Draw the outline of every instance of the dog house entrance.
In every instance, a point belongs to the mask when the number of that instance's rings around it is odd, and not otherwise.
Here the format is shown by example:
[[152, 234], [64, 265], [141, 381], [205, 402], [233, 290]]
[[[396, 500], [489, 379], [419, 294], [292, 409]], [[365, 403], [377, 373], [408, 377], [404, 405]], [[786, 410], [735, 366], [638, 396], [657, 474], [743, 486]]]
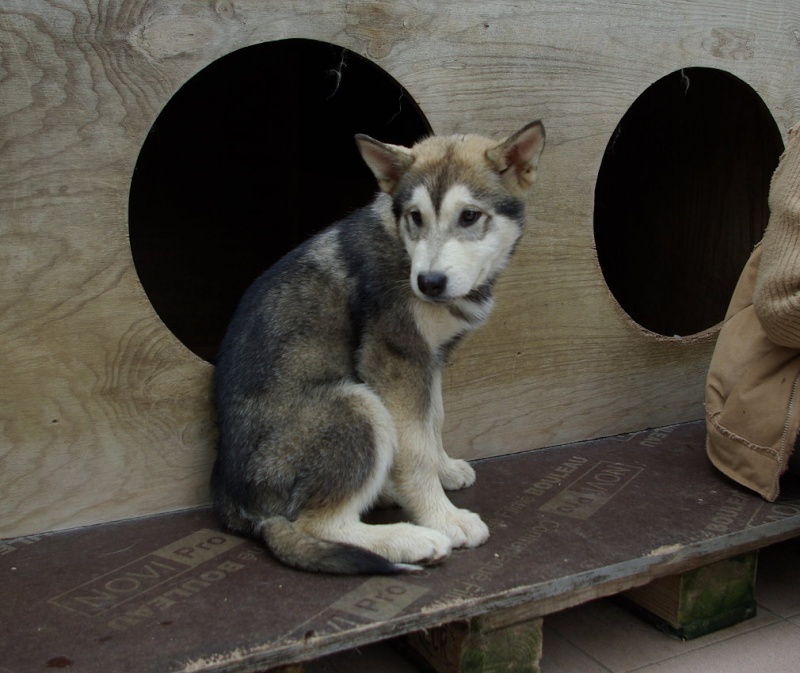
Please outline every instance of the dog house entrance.
[[751, 87], [725, 71], [705, 68], [687, 68], [664, 77], [645, 91], [623, 117], [609, 143], [599, 171], [595, 195], [594, 232], [598, 259], [609, 288], [625, 312], [645, 329], [667, 336], [691, 336], [712, 327], [723, 319], [737, 279], [754, 245], [760, 240], [768, 220], [767, 198], [771, 176], [777, 165], [783, 146], [780, 133], [765, 104]]
[[224, 56], [193, 77], [171, 99], [157, 119], [139, 155], [130, 191], [129, 226], [133, 259], [143, 287], [161, 319], [186, 346], [206, 360], [213, 361], [228, 321], [242, 293], [258, 274], [300, 242], [371, 199], [378, 187], [358, 154], [353, 138], [360, 131], [387, 142], [409, 145], [431, 132], [421, 111], [400, 84], [373, 63], [355, 53], [327, 43], [300, 39], [291, 39], [252, 46]]

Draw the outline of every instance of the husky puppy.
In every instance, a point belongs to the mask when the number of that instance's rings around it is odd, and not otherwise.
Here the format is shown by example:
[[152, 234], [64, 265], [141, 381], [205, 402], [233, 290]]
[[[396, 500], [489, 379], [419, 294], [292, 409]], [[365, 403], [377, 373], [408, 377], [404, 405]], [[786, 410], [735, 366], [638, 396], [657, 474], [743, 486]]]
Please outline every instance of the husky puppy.
[[[381, 143], [365, 135], [355, 136], [360, 153], [376, 177], [381, 190], [373, 203], [311, 238], [263, 273], [245, 293], [228, 329], [217, 361], [214, 392], [219, 432], [218, 453], [211, 478], [216, 515], [229, 530], [261, 540], [280, 562], [302, 569], [341, 574], [402, 572], [441, 562], [453, 548], [481, 546], [490, 533], [478, 515], [452, 505], [444, 489], [461, 489], [474, 483], [476, 473], [466, 461], [450, 459], [442, 447], [443, 406], [440, 374], [457, 343], [486, 320], [493, 306], [493, 284], [508, 262], [524, 227], [523, 195], [533, 184], [545, 138], [543, 125], [537, 120], [499, 143], [476, 135], [430, 137], [409, 148]], [[360, 518], [381, 496], [403, 507], [413, 523], [368, 525]]]

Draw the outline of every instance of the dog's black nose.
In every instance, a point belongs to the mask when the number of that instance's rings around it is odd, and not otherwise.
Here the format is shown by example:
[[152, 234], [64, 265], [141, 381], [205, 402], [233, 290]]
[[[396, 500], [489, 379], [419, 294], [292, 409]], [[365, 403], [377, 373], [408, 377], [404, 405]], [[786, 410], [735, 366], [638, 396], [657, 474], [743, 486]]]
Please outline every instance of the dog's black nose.
[[437, 297], [443, 294], [447, 285], [447, 277], [444, 273], [431, 272], [429, 273], [420, 273], [417, 278], [419, 290], [426, 296], [433, 298]]

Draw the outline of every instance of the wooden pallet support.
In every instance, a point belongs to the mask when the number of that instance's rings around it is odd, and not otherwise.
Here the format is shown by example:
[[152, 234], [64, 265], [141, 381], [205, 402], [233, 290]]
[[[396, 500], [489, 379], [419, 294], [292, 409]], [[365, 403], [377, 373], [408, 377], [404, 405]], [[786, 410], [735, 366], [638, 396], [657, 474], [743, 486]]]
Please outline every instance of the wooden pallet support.
[[540, 662], [542, 651], [542, 618], [503, 625], [502, 614], [494, 614], [490, 618], [482, 617], [451, 623], [435, 628], [410, 634], [405, 638], [406, 654], [413, 659], [421, 659], [439, 673], [540, 673]]
[[758, 551], [756, 550], [694, 569], [683, 573], [658, 579], [642, 587], [630, 590], [623, 595], [623, 599], [636, 613], [665, 631], [684, 639], [693, 639], [735, 624], [756, 616], [755, 586]]

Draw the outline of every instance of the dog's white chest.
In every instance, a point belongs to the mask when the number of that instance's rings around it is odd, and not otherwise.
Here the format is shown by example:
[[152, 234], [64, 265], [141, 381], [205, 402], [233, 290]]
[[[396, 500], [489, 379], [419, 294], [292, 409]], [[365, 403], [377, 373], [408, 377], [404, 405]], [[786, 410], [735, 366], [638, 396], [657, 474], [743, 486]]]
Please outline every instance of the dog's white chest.
[[480, 305], [468, 304], [461, 310], [452, 313], [446, 306], [416, 302], [413, 307], [413, 313], [417, 328], [431, 350], [435, 351], [455, 337], [475, 328], [487, 319], [494, 302], [490, 300]]

